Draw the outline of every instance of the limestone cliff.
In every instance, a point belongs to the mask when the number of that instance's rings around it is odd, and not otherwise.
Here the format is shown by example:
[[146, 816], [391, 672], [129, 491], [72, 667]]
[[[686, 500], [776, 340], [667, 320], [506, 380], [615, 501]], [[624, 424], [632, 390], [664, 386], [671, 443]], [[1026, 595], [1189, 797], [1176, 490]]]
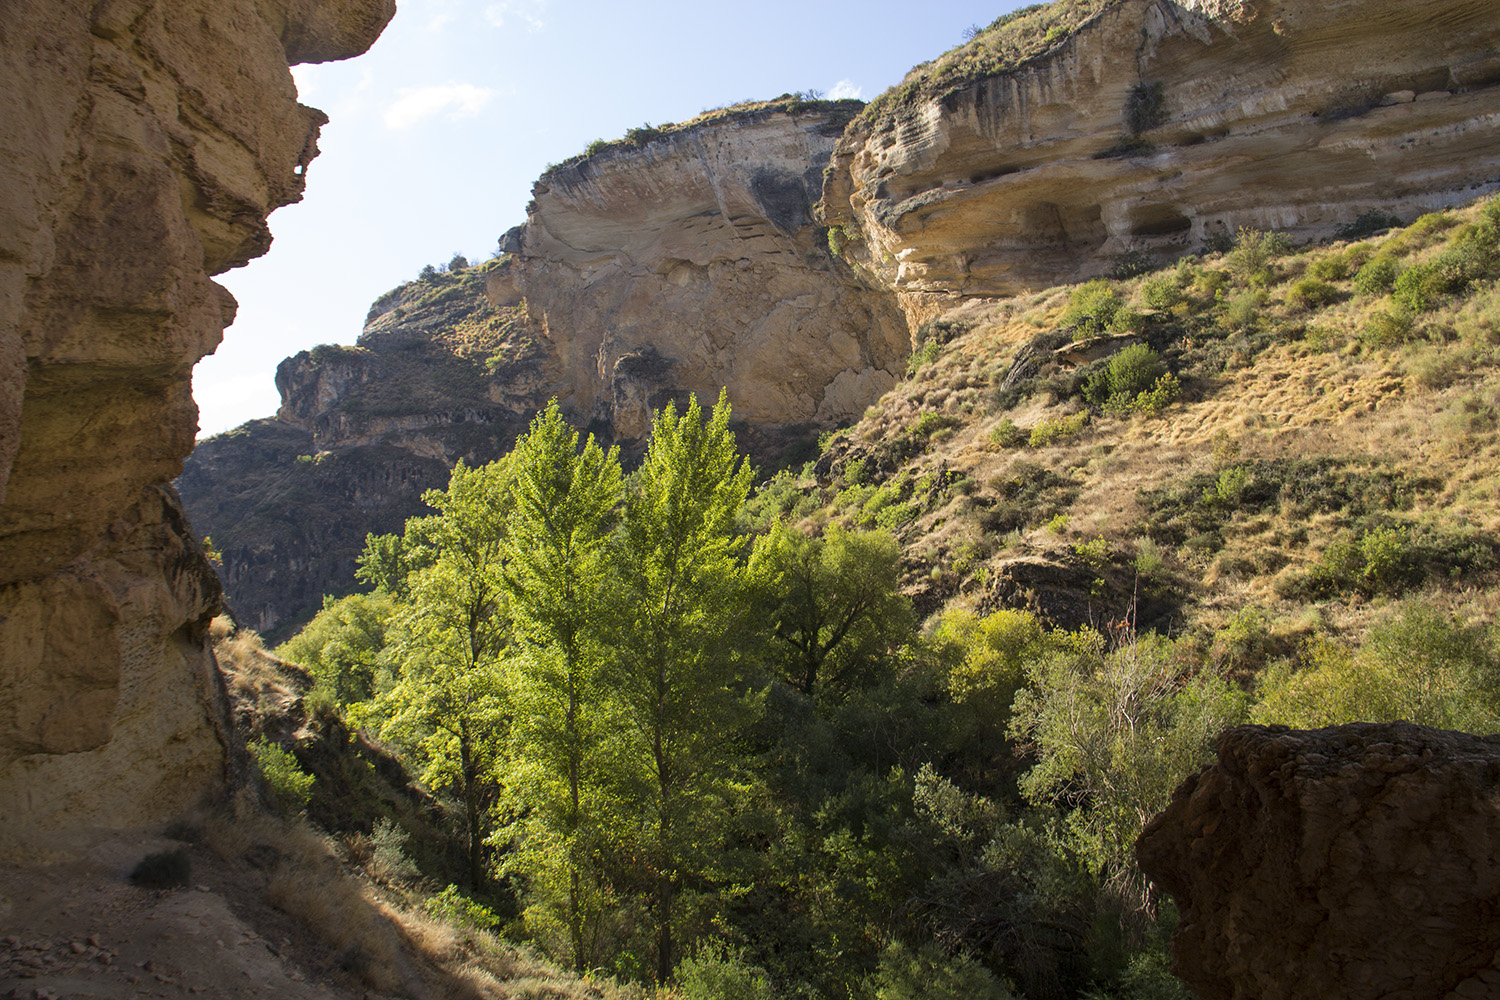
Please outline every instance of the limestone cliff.
[[1489, 997], [1500, 993], [1500, 932], [1493, 918], [1500, 895], [1500, 866], [1493, 848], [1500, 766], [1500, 736], [1481, 737], [1400, 724], [1358, 724], [1313, 731], [1241, 726], [1220, 737], [1218, 762], [1180, 787], [1167, 810], [1148, 825], [1137, 847], [1141, 865], [1154, 881], [1174, 897], [1183, 914], [1173, 945], [1178, 974], [1204, 1000], [1304, 998]]
[[[1316, 3], [1197, 0], [1073, 0], [995, 26], [964, 47], [914, 71], [900, 88], [874, 102], [841, 139], [823, 191], [825, 218], [849, 237], [851, 256], [893, 289], [913, 319], [925, 319], [960, 296], [1007, 295], [1110, 272], [1127, 252], [1162, 261], [1246, 226], [1320, 239], [1372, 208], [1407, 216], [1467, 200], [1500, 185], [1493, 149], [1500, 115], [1500, 23], [1489, 0], [1338, 0]], [[1001, 43], [1011, 34], [1061, 17], [1068, 8], [1093, 13], [1076, 31], [1059, 24], [1029, 50], [1008, 54]]]
[[324, 115], [297, 103], [288, 63], [344, 58], [367, 49], [394, 11], [392, 0], [20, 0], [0, 8], [0, 156], [6, 176], [0, 187], [0, 813], [6, 842], [73, 826], [129, 827], [161, 819], [193, 802], [222, 779], [216, 676], [202, 636], [219, 591], [167, 484], [194, 443], [191, 365], [215, 347], [234, 310], [234, 300], [208, 277], [264, 253], [271, 241], [265, 218], [275, 207], [299, 200]]
[[436, 274], [399, 287], [375, 302], [356, 347], [322, 346], [283, 360], [275, 377], [283, 402], [277, 415], [204, 440], [188, 460], [177, 484], [196, 529], [214, 539], [231, 610], [239, 622], [276, 639], [317, 612], [323, 595], [353, 589], [356, 561], [367, 533], [399, 531], [405, 518], [429, 511], [420, 501], [425, 489], [444, 486], [455, 461], [481, 464], [503, 455], [534, 413], [564, 387], [553, 360], [520, 307], [494, 307], [483, 292], [495, 264]]
[[502, 241], [516, 258], [490, 282], [497, 302], [523, 301], [547, 338], [565, 380], [564, 402], [582, 421], [606, 424], [619, 440], [640, 440], [648, 432], [651, 410], [693, 392], [712, 399], [726, 385], [738, 420], [760, 428], [835, 423], [855, 418], [897, 380], [910, 349], [909, 331], [886, 297], [872, 292], [855, 272], [829, 255], [825, 232], [812, 220], [825, 164], [858, 102], [787, 102], [723, 113], [607, 149], [550, 170], [536, 183], [526, 225]]

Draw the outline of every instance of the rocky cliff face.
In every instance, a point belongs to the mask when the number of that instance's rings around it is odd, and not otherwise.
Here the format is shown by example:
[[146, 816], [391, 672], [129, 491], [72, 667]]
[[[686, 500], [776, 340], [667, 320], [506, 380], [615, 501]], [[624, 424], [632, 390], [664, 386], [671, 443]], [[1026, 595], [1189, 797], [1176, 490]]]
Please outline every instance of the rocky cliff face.
[[1500, 25], [1488, 0], [1338, 0], [1313, 4], [1260, 0], [1125, 0], [1107, 5], [1073, 34], [1062, 34], [1010, 71], [987, 76], [962, 70], [981, 61], [985, 38], [924, 67], [850, 126], [838, 147], [824, 192], [825, 221], [848, 231], [853, 257], [893, 289], [913, 318], [924, 319], [959, 296], [1007, 295], [1111, 272], [1122, 254], [1136, 252], [1162, 261], [1245, 226], [1286, 232], [1298, 239], [1322, 238], [1372, 208], [1410, 217], [1500, 187], [1493, 147], [1500, 108]]
[[725, 385], [737, 419], [760, 428], [814, 424], [827, 426], [856, 417], [897, 380], [910, 349], [909, 331], [886, 297], [871, 292], [856, 273], [830, 256], [824, 231], [812, 221], [824, 167], [857, 102], [824, 102], [803, 106], [793, 103], [726, 114], [672, 129], [637, 146], [619, 145], [547, 172], [536, 185], [526, 225], [505, 238], [516, 258], [490, 281], [496, 302], [523, 301], [547, 338], [565, 382], [564, 402], [581, 421], [602, 423], [624, 442], [645, 438], [653, 409], [693, 392], [710, 399]]
[[269, 211], [300, 198], [323, 114], [297, 103], [288, 63], [349, 57], [370, 45], [395, 9], [390, 0], [104, 0], [21, 0], [0, 10], [0, 142], [6, 182], [0, 185], [0, 810], [7, 842], [70, 826], [128, 827], [170, 816], [216, 785], [221, 771], [215, 674], [202, 635], [219, 593], [167, 484], [194, 443], [191, 365], [215, 347], [235, 308], [231, 296], [208, 278], [267, 250]]
[[1389, 725], [1359, 724], [1314, 731], [1242, 726], [1221, 736], [1217, 763], [1179, 787], [1169, 808], [1148, 826], [1137, 847], [1141, 866], [1181, 907], [1182, 921], [1172, 943], [1178, 973], [1205, 1000], [1228, 998], [1436, 998], [1491, 997], [1500, 993], [1500, 929], [1493, 918], [1500, 899], [1500, 862], [1492, 846], [1500, 816], [1500, 736], [1479, 737], [1398, 723]]
[[316, 613], [324, 594], [349, 592], [366, 534], [399, 531], [405, 519], [428, 511], [420, 499], [425, 490], [446, 485], [452, 466], [461, 458], [472, 465], [494, 460], [506, 452], [534, 413], [565, 388], [555, 362], [520, 307], [496, 307], [483, 294], [492, 264], [405, 284], [374, 303], [357, 347], [322, 346], [284, 360], [276, 375], [283, 402], [277, 415], [203, 441], [188, 460], [177, 484], [197, 530], [211, 536], [220, 556], [229, 606], [239, 623], [276, 638]]

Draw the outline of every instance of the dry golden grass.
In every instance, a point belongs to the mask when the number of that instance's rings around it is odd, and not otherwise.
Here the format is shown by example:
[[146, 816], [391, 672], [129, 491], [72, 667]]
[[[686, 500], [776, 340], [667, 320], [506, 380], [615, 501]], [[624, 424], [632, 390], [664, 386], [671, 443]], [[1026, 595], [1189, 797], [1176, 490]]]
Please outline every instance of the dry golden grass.
[[[1113, 553], [1133, 553], [1143, 516], [1140, 491], [1234, 464], [1320, 456], [1369, 462], [1440, 487], [1419, 491], [1398, 518], [1413, 526], [1500, 532], [1500, 281], [1476, 285], [1461, 301], [1416, 317], [1405, 345], [1383, 346], [1366, 336], [1370, 324], [1392, 305], [1389, 296], [1361, 296], [1353, 291], [1354, 268], [1335, 278], [1338, 261], [1360, 261], [1379, 251], [1409, 264], [1430, 258], [1478, 209], [1436, 215], [1386, 237], [1307, 250], [1276, 262], [1280, 276], [1252, 305], [1243, 331], [1227, 318], [1199, 344], [1190, 337], [1177, 346], [1187, 357], [1212, 347], [1226, 363], [1222, 374], [1198, 377], [1188, 395], [1155, 417], [1096, 415], [1082, 432], [1042, 448], [996, 446], [989, 435], [1004, 418], [1023, 431], [1078, 407], [1038, 392], [1006, 412], [993, 411], [992, 395], [1022, 344], [1058, 324], [1072, 289], [1048, 289], [1003, 302], [974, 300], [934, 320], [969, 327], [882, 399], [848, 435], [855, 454], [879, 448], [907, 432], [924, 412], [954, 417], [959, 423], [930, 436], [928, 449], [905, 462], [902, 474], [913, 478], [946, 468], [985, 484], [1022, 461], [1039, 464], [1081, 486], [1061, 535], [1037, 524], [1014, 537], [974, 538], [975, 520], [957, 500], [927, 511], [904, 532], [914, 566], [907, 581], [920, 587], [932, 566], [949, 573], [967, 546], [975, 572], [992, 570], [1000, 560], [1027, 553], [1065, 560], [1078, 539], [1104, 537]], [[1277, 586], [1307, 571], [1344, 522], [1325, 512], [1300, 520], [1278, 512], [1233, 515], [1222, 525], [1223, 548], [1211, 553], [1188, 548], [1162, 553], [1168, 570], [1185, 586], [1190, 618], [1211, 627], [1246, 605], [1258, 605], [1305, 630], [1309, 613], [1326, 629], [1363, 628], [1371, 601], [1351, 595], [1313, 609], [1278, 596]], [[1500, 601], [1487, 581], [1456, 586], [1441, 580], [1428, 585], [1428, 599], [1491, 620]], [[1195, 265], [1197, 302], [1173, 308], [1178, 317], [1209, 307], [1228, 260], [1211, 257]], [[1296, 299], [1288, 290], [1302, 276], [1331, 279], [1343, 298], [1324, 307]], [[1113, 283], [1122, 298], [1141, 308], [1145, 277]], [[960, 588], [953, 600], [972, 600], [972, 588]]]
[[370, 989], [384, 994], [440, 996], [454, 1000], [509, 1000], [513, 998], [553, 998], [563, 1000], [643, 1000], [641, 989], [609, 980], [581, 979], [560, 971], [528, 949], [506, 943], [490, 933], [462, 927], [436, 917], [423, 908], [420, 896], [410, 897], [378, 885], [363, 876], [340, 855], [337, 842], [313, 830], [306, 822], [268, 816], [246, 796], [238, 799], [231, 810], [204, 818], [201, 825], [204, 844], [228, 864], [240, 864], [252, 856], [265, 878], [260, 900], [303, 927], [327, 955], [326, 965], [342, 969]]

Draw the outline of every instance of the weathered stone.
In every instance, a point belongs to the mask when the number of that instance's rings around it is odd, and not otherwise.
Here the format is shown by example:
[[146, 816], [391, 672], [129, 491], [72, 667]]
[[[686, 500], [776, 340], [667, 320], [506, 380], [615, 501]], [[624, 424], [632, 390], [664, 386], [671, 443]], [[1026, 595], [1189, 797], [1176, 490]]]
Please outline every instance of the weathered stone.
[[1500, 735], [1481, 737], [1397, 723], [1357, 724], [1312, 731], [1253, 726], [1234, 728], [1220, 737], [1217, 763], [1182, 784], [1168, 808], [1147, 826], [1136, 848], [1142, 870], [1177, 901], [1182, 920], [1172, 941], [1176, 972], [1204, 1000], [1337, 997], [1349, 999], [1494, 996], [1500, 948], [1500, 838]]
[[[826, 221], [864, 234], [852, 247], [858, 261], [899, 293], [909, 316], [919, 316], [923, 299], [952, 294], [1005, 295], [1109, 273], [1127, 250], [1167, 258], [1245, 226], [1322, 239], [1372, 208], [1410, 217], [1500, 188], [1493, 152], [1500, 113], [1500, 23], [1489, 0], [1333, 0], [1329, 2], [1124, 0], [1108, 7], [1063, 44], [1017, 68], [853, 124], [839, 144], [823, 193]], [[1159, 86], [1163, 112], [1137, 134], [1128, 123], [1133, 99]]]
[[196, 415], [189, 391], [192, 365], [216, 346], [235, 309], [231, 296], [208, 277], [263, 253], [271, 241], [265, 216], [300, 197], [323, 113], [298, 105], [287, 61], [344, 57], [367, 48], [393, 10], [388, 0], [20, 0], [0, 7], [0, 164], [0, 551], [0, 698], [0, 808], [6, 840], [73, 824], [124, 826], [168, 815], [213, 786], [220, 766], [208, 657], [199, 625], [217, 604], [217, 589], [174, 499], [156, 488], [176, 475], [193, 443]]
[[492, 279], [490, 293], [497, 303], [524, 302], [546, 336], [564, 381], [564, 404], [581, 422], [604, 421], [623, 442], [644, 439], [653, 409], [692, 393], [711, 401], [725, 385], [737, 419], [761, 427], [819, 422], [825, 426], [858, 417], [900, 375], [911, 347], [908, 327], [888, 297], [870, 294], [852, 270], [830, 256], [824, 233], [811, 219], [823, 171], [840, 130], [829, 109], [797, 112], [761, 110], [736, 114], [670, 133], [637, 149], [617, 149], [551, 170], [537, 182], [526, 227], [508, 240], [518, 253], [513, 265]]

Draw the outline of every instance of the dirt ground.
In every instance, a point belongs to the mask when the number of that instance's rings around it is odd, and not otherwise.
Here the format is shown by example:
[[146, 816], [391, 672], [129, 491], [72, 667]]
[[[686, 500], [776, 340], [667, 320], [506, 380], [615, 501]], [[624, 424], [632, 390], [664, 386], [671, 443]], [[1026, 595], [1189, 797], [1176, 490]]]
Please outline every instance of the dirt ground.
[[[84, 844], [72, 845], [66, 856], [0, 864], [0, 997], [54, 1000], [200, 996], [230, 998], [269, 997], [374, 999], [335, 953], [311, 939], [297, 923], [264, 902], [265, 873], [248, 860], [226, 862], [202, 846], [188, 846], [190, 861], [187, 886], [155, 889], [133, 885], [127, 877], [147, 855], [182, 849], [185, 845], [159, 836], [105, 833]], [[423, 997], [433, 994], [413, 973], [397, 996]]]

